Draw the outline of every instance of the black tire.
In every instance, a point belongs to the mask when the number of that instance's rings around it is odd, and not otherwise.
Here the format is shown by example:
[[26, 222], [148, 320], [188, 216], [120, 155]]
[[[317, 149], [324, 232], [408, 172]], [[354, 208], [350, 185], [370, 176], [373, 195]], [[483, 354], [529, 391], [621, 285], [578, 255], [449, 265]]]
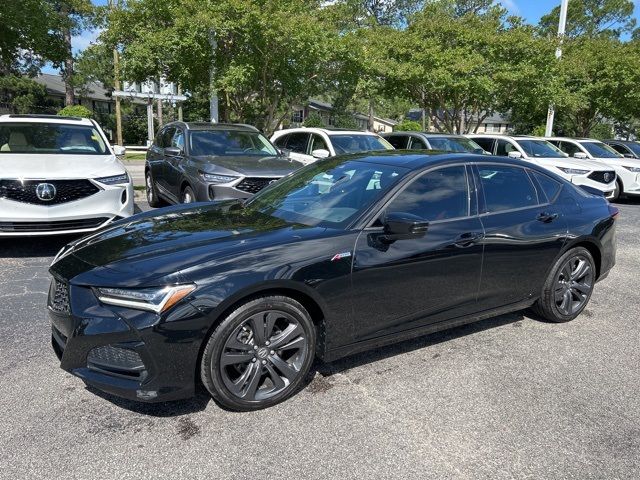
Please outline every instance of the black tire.
[[299, 302], [285, 296], [265, 296], [248, 301], [229, 314], [214, 330], [206, 342], [200, 366], [202, 382], [213, 398], [223, 407], [237, 411], [251, 411], [270, 407], [291, 397], [303, 386], [315, 356], [316, 331], [309, 313]]
[[612, 198], [609, 201], [614, 202], [620, 199], [623, 195], [623, 191], [624, 191], [622, 183], [619, 178], [616, 181], [616, 187], [613, 194]]
[[159, 195], [150, 169], [145, 172], [145, 179], [146, 193], [147, 201], [150, 207], [158, 208], [166, 205], [166, 203], [161, 199]]
[[571, 321], [581, 314], [586, 307], [591, 297], [596, 278], [596, 267], [592, 255], [586, 248], [578, 247], [568, 251], [557, 260], [544, 284], [541, 296], [533, 306], [533, 310], [540, 316], [549, 321], [559, 323]]
[[181, 194], [180, 201], [182, 204], [186, 204], [196, 202], [197, 200], [194, 192], [192, 188], [188, 185], [183, 189], [183, 190]]

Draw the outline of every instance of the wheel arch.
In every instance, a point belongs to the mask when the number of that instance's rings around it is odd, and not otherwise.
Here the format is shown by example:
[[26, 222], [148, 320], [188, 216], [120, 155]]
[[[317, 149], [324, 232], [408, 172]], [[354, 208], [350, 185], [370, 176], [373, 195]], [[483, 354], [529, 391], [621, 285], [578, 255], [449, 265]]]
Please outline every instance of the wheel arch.
[[595, 239], [587, 237], [581, 237], [568, 242], [558, 257], [570, 250], [574, 248], [581, 247], [586, 248], [593, 257], [596, 268], [596, 279], [600, 278], [602, 265], [602, 254], [600, 242]]

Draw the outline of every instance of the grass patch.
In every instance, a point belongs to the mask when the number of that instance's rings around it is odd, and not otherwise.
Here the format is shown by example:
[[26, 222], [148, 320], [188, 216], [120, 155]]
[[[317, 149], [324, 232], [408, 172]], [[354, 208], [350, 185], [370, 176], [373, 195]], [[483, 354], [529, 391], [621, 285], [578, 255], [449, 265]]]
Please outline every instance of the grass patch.
[[145, 160], [146, 158], [146, 152], [126, 151], [125, 154], [125, 160]]
[[145, 185], [134, 185], [134, 187], [133, 187], [135, 191], [145, 191], [146, 188]]

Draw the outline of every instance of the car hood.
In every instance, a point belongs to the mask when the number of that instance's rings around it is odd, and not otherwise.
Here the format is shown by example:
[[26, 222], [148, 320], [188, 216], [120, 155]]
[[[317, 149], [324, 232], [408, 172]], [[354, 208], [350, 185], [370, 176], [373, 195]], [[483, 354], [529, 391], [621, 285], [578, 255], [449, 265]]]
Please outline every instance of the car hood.
[[84, 155], [44, 154], [21, 154], [1, 153], [0, 158], [0, 175], [4, 178], [39, 179], [53, 180], [58, 179], [93, 178], [120, 174], [125, 171], [124, 166], [114, 155]]
[[[250, 250], [268, 249], [318, 235], [326, 229], [287, 223], [275, 217], [244, 209], [239, 201], [182, 205], [136, 215], [120, 221], [108, 228], [70, 245], [52, 266], [53, 271], [65, 272], [64, 277], [73, 278], [73, 283], [103, 286], [127, 286], [132, 287], [170, 282], [176, 283], [194, 280], [181, 272], [225, 257], [235, 257]], [[75, 270], [75, 265], [92, 266]]]
[[538, 162], [542, 165], [555, 166], [593, 171], [608, 170], [606, 171], [612, 170], [605, 165], [595, 164], [592, 162], [569, 157], [565, 158], [543, 158], [531, 157], [532, 161]]
[[283, 176], [303, 166], [303, 164], [294, 160], [283, 157], [265, 156], [266, 157], [254, 156], [199, 156], [192, 158], [201, 164], [200, 169], [205, 172], [210, 173], [239, 173], [245, 176], [260, 176], [267, 177], [272, 176], [276, 177]]

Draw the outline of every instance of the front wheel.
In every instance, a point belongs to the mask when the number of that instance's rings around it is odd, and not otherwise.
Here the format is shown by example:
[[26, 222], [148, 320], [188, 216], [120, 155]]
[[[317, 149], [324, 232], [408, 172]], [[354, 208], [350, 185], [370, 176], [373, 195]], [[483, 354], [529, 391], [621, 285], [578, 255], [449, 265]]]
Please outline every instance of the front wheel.
[[316, 331], [310, 316], [300, 303], [290, 298], [281, 296], [265, 296], [245, 303], [227, 316], [211, 335], [204, 349], [201, 364], [201, 376], [203, 383], [213, 398], [226, 408], [239, 411], [248, 411], [261, 409], [280, 403], [296, 393], [308, 373], [315, 355]]
[[534, 311], [542, 317], [553, 322], [567, 322], [576, 318], [586, 307], [591, 297], [596, 277], [596, 270], [595, 263], [591, 254], [588, 250], [582, 247], [578, 247], [568, 251], [558, 259], [544, 285], [541, 297], [534, 306]]
[[622, 195], [623, 191], [623, 186], [620, 180], [618, 178], [616, 181], [616, 187], [615, 187], [613, 195], [611, 199], [612, 202], [615, 201], [619, 200]]
[[196, 201], [194, 192], [190, 186], [186, 186], [183, 191], [181, 197], [181, 203], [186, 204], [192, 203]]

